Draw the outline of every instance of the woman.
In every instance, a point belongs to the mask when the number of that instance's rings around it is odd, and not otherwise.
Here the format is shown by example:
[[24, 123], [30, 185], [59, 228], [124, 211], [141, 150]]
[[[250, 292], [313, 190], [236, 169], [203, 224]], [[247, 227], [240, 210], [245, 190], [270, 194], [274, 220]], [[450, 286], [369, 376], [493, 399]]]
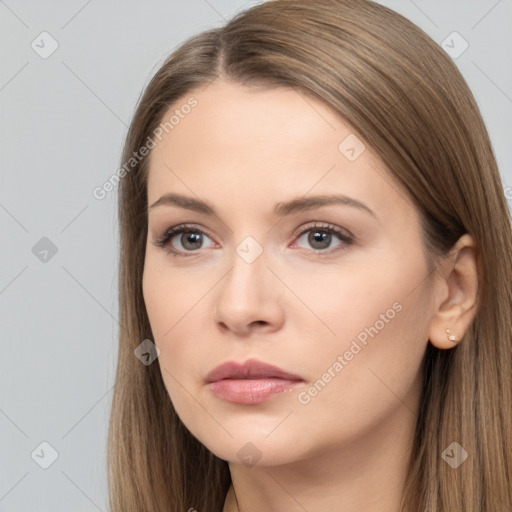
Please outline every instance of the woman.
[[294, 510], [489, 512], [511, 509], [512, 439], [512, 285], [510, 216], [489, 138], [473, 96], [451, 59], [422, 31], [392, 10], [365, 0], [275, 0], [240, 13], [225, 26], [191, 38], [169, 57], [148, 85], [132, 121], [122, 160], [131, 166], [120, 181], [119, 212], [121, 235], [120, 282], [121, 332], [117, 378], [109, 436], [109, 474], [112, 511], [224, 511]]

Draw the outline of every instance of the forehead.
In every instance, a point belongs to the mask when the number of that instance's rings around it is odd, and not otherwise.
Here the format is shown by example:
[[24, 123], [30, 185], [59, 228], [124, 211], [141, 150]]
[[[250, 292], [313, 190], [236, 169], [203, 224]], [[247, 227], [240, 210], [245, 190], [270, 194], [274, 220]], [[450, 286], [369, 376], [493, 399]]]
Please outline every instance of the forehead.
[[[174, 146], [201, 144], [202, 151], [228, 152], [238, 150], [243, 143], [245, 154], [260, 155], [262, 150], [278, 150], [282, 152], [290, 150], [298, 154], [302, 148], [311, 148], [318, 145], [319, 138], [325, 139], [326, 131], [337, 132], [343, 129], [342, 120], [331, 111], [327, 106], [308, 93], [287, 87], [262, 88], [258, 87], [248, 87], [218, 79], [213, 84], [190, 93], [171, 106], [163, 117], [164, 121], [181, 109], [189, 111], [169, 130], [169, 137], [163, 136]], [[190, 110], [184, 106], [193, 97], [197, 105]], [[331, 141], [325, 140], [326, 146]]]
[[[230, 196], [233, 203], [246, 204], [252, 201], [261, 203], [272, 198], [281, 200], [310, 193], [339, 193], [356, 195], [373, 203], [377, 209], [394, 200], [394, 208], [411, 208], [405, 192], [389, 173], [378, 156], [346, 122], [323, 102], [311, 94], [287, 87], [259, 88], [230, 83], [219, 79], [209, 86], [192, 91], [172, 105], [161, 119], [164, 123], [174, 116], [172, 127], [163, 133], [151, 153], [148, 184], [148, 199], [151, 204], [163, 193], [170, 191], [214, 197]], [[195, 104], [194, 108], [183, 108], [189, 104]]]

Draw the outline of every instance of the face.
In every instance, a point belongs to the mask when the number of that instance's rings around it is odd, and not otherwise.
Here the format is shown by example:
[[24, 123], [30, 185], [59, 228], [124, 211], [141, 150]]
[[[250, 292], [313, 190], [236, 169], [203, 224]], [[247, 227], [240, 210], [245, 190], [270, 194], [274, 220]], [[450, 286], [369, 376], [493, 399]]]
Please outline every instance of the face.
[[[237, 463], [247, 460], [270, 466], [313, 458], [372, 435], [377, 440], [386, 426], [413, 419], [420, 388], [420, 367], [428, 339], [431, 286], [421, 240], [420, 220], [411, 200], [372, 150], [347, 124], [319, 100], [287, 88], [253, 89], [219, 80], [205, 89], [195, 91], [168, 110], [165, 121], [193, 96], [195, 103], [152, 149], [148, 178], [148, 233], [143, 281], [143, 292], [163, 379], [177, 414], [193, 435], [220, 458]], [[217, 366], [227, 362], [236, 363], [224, 373], [210, 374]], [[260, 365], [256, 361], [278, 367], [282, 372]], [[248, 361], [256, 364], [239, 367]]]

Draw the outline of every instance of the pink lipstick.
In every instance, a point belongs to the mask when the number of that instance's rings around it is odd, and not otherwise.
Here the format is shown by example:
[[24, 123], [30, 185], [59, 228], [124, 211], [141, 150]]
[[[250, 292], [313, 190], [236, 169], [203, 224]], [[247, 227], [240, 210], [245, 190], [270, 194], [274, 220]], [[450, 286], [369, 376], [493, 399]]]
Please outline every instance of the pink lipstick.
[[221, 364], [208, 373], [206, 380], [207, 385], [216, 396], [229, 402], [243, 404], [254, 404], [263, 402], [278, 394], [291, 390], [304, 381], [300, 376], [285, 371], [278, 367], [253, 359], [249, 359], [242, 364], [232, 361]]

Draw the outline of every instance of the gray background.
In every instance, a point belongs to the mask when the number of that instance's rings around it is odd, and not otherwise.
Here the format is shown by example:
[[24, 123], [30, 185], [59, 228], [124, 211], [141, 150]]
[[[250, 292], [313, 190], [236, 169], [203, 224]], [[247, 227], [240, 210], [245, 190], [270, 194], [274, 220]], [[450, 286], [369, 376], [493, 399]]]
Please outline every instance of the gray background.
[[[1, 356], [0, 365], [0, 512], [36, 511], [107, 511], [106, 440], [117, 353], [117, 229], [115, 223], [115, 190], [102, 200], [95, 199], [91, 191], [102, 184], [118, 169], [123, 140], [139, 94], [165, 57], [188, 36], [221, 24], [239, 10], [259, 2], [232, 0], [124, 1], [116, 0], [32, 1], [0, 0], [0, 109], [0, 226], [2, 243], [0, 273]], [[512, 101], [511, 36], [512, 0], [482, 0], [476, 1], [388, 0], [380, 2], [407, 16], [440, 44], [455, 30], [469, 43], [469, 48], [455, 60], [468, 82], [481, 108], [492, 139], [508, 197], [512, 197], [511, 150]], [[50, 40], [38, 36], [45, 30], [59, 45], [52, 55], [44, 59], [31, 46], [34, 40], [39, 52], [51, 49]], [[51, 463], [51, 449], [41, 443], [48, 442], [59, 456], [46, 470], [39, 465]], [[46, 236], [58, 251], [45, 253], [49, 243]]]

